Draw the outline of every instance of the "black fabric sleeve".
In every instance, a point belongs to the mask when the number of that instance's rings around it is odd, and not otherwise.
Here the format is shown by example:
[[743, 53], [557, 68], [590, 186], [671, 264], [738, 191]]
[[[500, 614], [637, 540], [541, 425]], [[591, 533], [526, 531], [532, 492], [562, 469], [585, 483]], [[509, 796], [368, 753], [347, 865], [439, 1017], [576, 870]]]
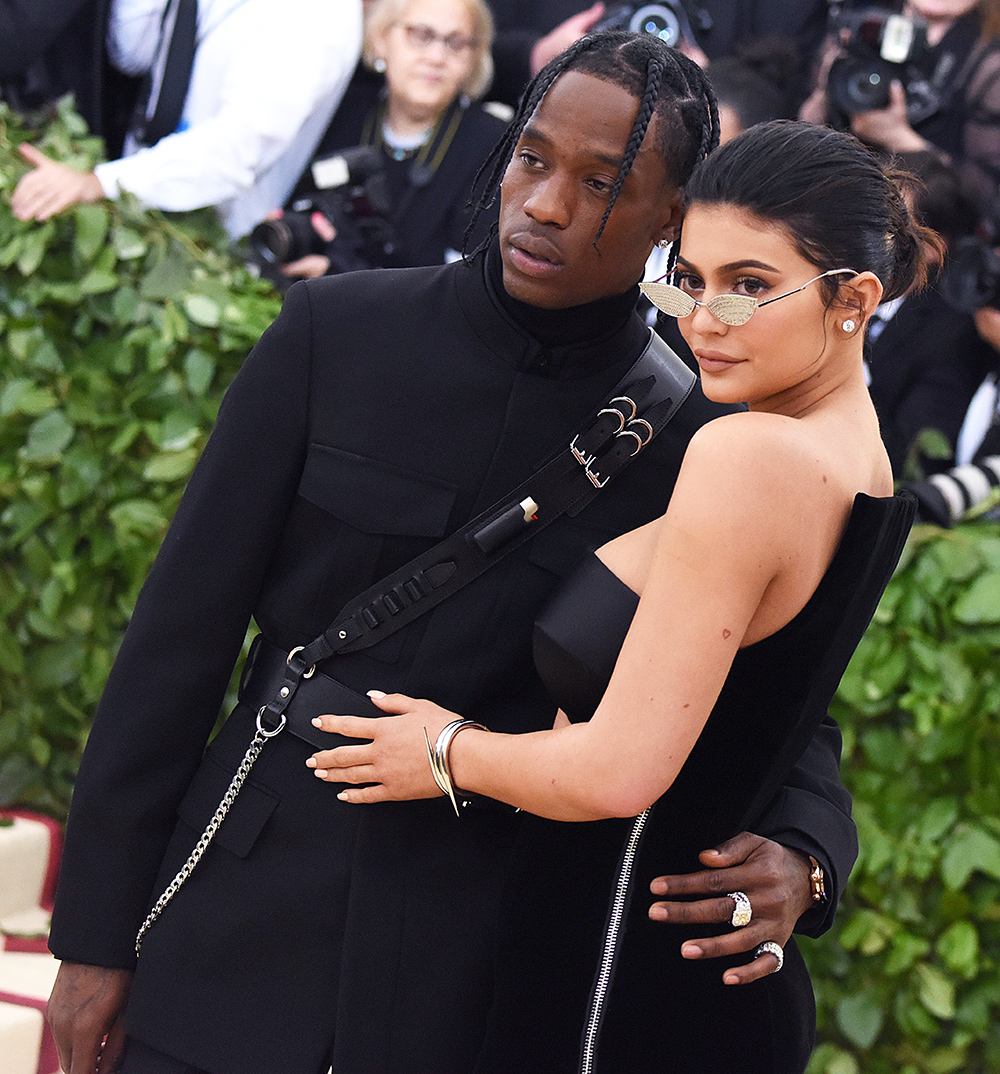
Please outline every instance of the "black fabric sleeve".
[[841, 733], [834, 720], [827, 715], [802, 757], [755, 826], [756, 833], [816, 859], [824, 870], [827, 900], [806, 912], [799, 920], [796, 931], [815, 938], [832, 926], [839, 899], [858, 855], [857, 831], [851, 815], [851, 797], [840, 778]]
[[50, 941], [51, 951], [62, 960], [129, 968], [134, 962], [134, 936], [151, 900], [153, 883], [176, 820], [176, 810], [211, 734], [259, 592], [298, 485], [307, 444], [311, 325], [307, 288], [300, 284], [289, 292], [282, 312], [249, 356], [224, 399], [215, 428], [190, 481], [138, 601], [98, 707], [77, 780], [69, 820]]

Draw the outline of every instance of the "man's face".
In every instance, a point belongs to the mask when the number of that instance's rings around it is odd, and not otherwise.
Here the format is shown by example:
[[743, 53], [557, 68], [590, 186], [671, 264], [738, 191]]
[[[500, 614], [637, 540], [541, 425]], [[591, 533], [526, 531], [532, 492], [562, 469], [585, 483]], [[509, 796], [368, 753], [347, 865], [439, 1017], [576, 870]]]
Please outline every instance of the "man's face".
[[646, 261], [656, 241], [676, 238], [681, 192], [667, 180], [666, 167], [655, 149], [655, 116], [595, 249], [594, 241], [638, 111], [638, 100], [620, 86], [581, 72], [568, 71], [557, 79], [522, 132], [503, 180], [499, 226], [504, 287], [512, 297], [542, 308], [566, 308], [624, 292], [641, 279]]

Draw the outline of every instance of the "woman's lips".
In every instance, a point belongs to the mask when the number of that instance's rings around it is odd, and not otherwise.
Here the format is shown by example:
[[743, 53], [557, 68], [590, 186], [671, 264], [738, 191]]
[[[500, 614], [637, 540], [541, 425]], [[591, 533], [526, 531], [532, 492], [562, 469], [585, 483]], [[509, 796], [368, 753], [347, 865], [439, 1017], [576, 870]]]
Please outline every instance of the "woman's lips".
[[733, 358], [716, 352], [695, 352], [699, 365], [703, 372], [723, 372], [740, 363], [742, 359]]

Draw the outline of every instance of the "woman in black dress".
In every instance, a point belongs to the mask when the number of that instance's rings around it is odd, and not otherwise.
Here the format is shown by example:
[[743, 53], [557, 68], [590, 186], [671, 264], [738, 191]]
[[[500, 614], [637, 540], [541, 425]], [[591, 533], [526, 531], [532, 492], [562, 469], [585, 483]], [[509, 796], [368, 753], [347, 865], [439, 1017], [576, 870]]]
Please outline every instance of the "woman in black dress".
[[[686, 214], [673, 283], [643, 287], [662, 311], [680, 318], [710, 399], [749, 403], [749, 411], [718, 417], [692, 438], [666, 515], [599, 548], [537, 622], [536, 663], [563, 710], [552, 730], [525, 735], [463, 734], [475, 726], [425, 700], [377, 695], [377, 705], [397, 719], [319, 718], [318, 727], [375, 741], [319, 753], [309, 761], [322, 779], [365, 786], [339, 792], [349, 803], [425, 797], [453, 787], [499, 799], [531, 813], [510, 880], [495, 1003], [477, 1074], [653, 1071], [802, 1071], [811, 1047], [814, 1016], [807, 972], [788, 936], [776, 936], [757, 953], [774, 970], [762, 983], [734, 989], [732, 973], [685, 958], [679, 934], [639, 897], [665, 857], [677, 871], [696, 867], [698, 849], [751, 821], [775, 790], [823, 714], [894, 566], [913, 515], [909, 500], [892, 497], [892, 475], [861, 369], [864, 323], [879, 302], [923, 281], [925, 233], [913, 222], [892, 179], [852, 136], [799, 123], [774, 123], [749, 130], [700, 163], [685, 191]], [[543, 130], [551, 92], [521, 135], [503, 185], [544, 185], [551, 166]], [[434, 781], [423, 736], [441, 746]], [[566, 876], [573, 876], [574, 898], [565, 898]]]

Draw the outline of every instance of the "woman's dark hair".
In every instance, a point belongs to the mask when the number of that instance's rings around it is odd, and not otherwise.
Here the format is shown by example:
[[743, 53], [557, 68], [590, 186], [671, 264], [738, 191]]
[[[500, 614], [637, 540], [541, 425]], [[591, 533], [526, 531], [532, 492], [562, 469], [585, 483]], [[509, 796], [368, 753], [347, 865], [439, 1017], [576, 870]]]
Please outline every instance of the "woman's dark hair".
[[[793, 121], [776, 121], [754, 126], [729, 141], [696, 168], [685, 189], [685, 204], [725, 204], [744, 209], [764, 220], [784, 226], [804, 257], [822, 271], [841, 268], [873, 272], [883, 283], [885, 301], [926, 283], [928, 264], [925, 243], [941, 251], [941, 238], [911, 217], [895, 174], [853, 136], [816, 125]], [[822, 281], [830, 303], [841, 285], [833, 278]]]
[[608, 31], [584, 37], [547, 64], [529, 84], [507, 132], [484, 163], [476, 180], [486, 177], [483, 192], [466, 233], [471, 234], [480, 213], [493, 202], [520, 135], [554, 82], [567, 70], [585, 73], [619, 86], [641, 102], [621, 165], [594, 241], [596, 246], [625, 180], [630, 171], [654, 114], [658, 117], [656, 147], [665, 163], [669, 180], [680, 189], [697, 163], [719, 144], [719, 122], [715, 96], [701, 68], [652, 34], [621, 31]]

